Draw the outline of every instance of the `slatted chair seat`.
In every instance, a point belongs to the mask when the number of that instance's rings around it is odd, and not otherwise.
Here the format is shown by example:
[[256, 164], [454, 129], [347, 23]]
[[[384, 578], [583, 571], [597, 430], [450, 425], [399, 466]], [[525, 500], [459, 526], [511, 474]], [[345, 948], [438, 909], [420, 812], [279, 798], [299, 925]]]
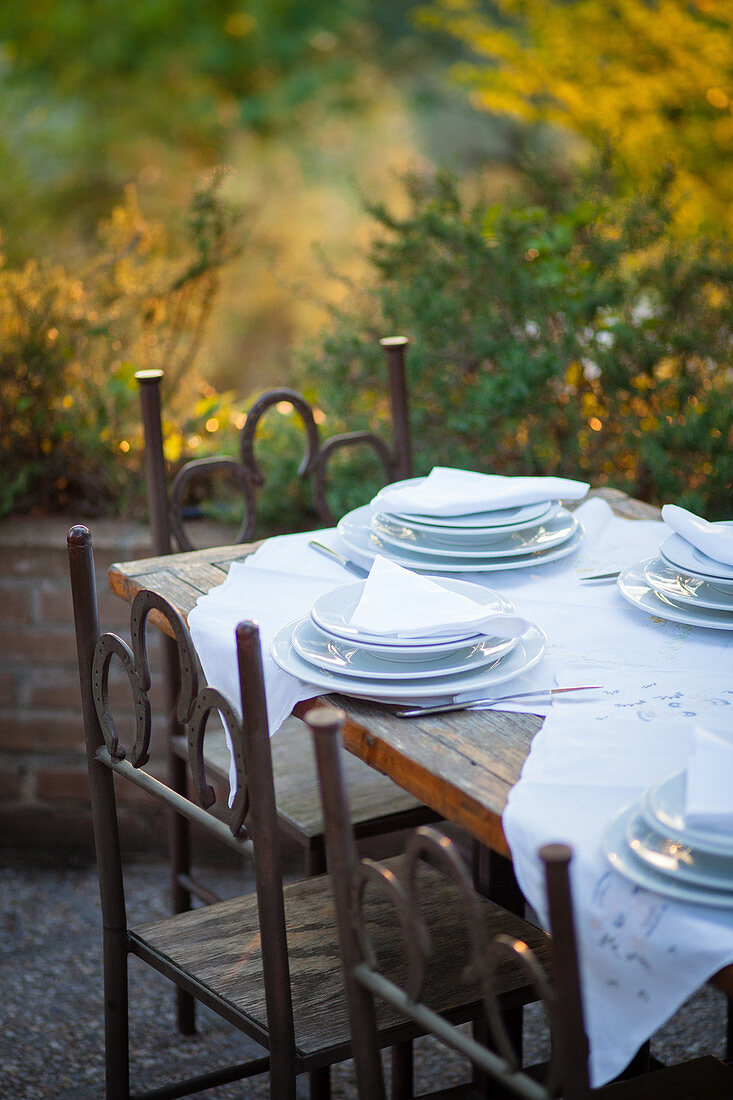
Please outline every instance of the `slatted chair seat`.
[[[291, 718], [271, 737], [271, 745], [277, 810], [283, 832], [297, 843], [303, 843], [303, 837], [310, 838], [320, 855], [324, 830], [323, 815], [314, 758], [307, 726], [297, 718]], [[358, 839], [405, 827], [414, 811], [419, 811], [421, 819], [428, 816], [412, 796], [351, 753], [345, 763], [345, 772], [350, 789], [352, 805], [352, 823]], [[230, 756], [223, 731], [212, 730], [207, 738], [204, 754], [208, 772], [223, 783], [228, 782]], [[185, 759], [188, 750], [185, 738], [177, 737], [173, 741], [177, 755]]]
[[[266, 1041], [267, 1019], [256, 895], [250, 894], [131, 929], [131, 950], [151, 961], [151, 951], [160, 961], [158, 968], [164, 973], [171, 967], [194, 981], [249, 1033]], [[285, 886], [284, 895], [296, 1052], [303, 1068], [340, 1061], [350, 1056], [350, 1039], [330, 877], [319, 876]], [[467, 961], [454, 932], [464, 919], [456, 886], [442, 874], [424, 863], [419, 869], [420, 891], [436, 953], [436, 964], [427, 972], [424, 998], [437, 1011], [463, 1021], [477, 1013], [479, 991], [457, 986], [455, 978]], [[404, 968], [404, 949], [390, 902], [381, 895], [370, 899], [369, 916], [374, 945], [386, 972], [399, 976]], [[542, 959], [549, 957], [546, 933], [484, 899], [480, 904], [488, 934], [523, 935]], [[381, 1045], [391, 1045], [420, 1032], [385, 1003], [378, 1014]], [[533, 995], [520, 969], [509, 966], [499, 975], [499, 991], [507, 1008], [526, 1003]], [[403, 859], [400, 855], [381, 864], [396, 871]]]

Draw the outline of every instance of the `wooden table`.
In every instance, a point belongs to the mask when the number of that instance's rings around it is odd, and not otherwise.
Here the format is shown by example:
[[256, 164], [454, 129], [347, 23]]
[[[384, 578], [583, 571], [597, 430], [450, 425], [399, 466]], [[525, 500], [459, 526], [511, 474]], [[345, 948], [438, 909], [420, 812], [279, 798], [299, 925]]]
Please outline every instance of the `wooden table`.
[[[496, 712], [461, 712], [429, 718], [407, 720], [394, 718], [386, 706], [343, 696], [327, 696], [345, 710], [347, 717], [344, 733], [346, 746], [370, 765], [391, 777], [395, 782], [496, 853], [510, 856], [500, 821], [510, 788], [516, 783], [533, 738], [543, 721], [539, 716]], [[112, 565], [108, 574], [113, 592], [129, 602], [144, 587], [160, 593], [186, 617], [201, 594], [222, 583], [233, 560], [242, 560], [260, 544], [250, 544], [209, 549]], [[616, 490], [597, 490], [592, 494], [607, 499], [617, 513], [632, 518], [659, 519], [659, 511]], [[295, 712], [302, 715], [311, 704], [301, 702]], [[161, 619], [158, 624], [165, 630], [168, 625]]]

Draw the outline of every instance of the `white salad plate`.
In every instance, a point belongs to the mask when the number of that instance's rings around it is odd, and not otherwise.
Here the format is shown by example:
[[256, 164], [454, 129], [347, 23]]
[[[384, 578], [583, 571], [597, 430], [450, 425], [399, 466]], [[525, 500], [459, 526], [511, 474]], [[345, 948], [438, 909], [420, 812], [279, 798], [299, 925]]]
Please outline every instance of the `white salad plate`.
[[459, 546], [460, 540], [454, 540], [450, 546], [445, 539], [437, 539], [431, 534], [409, 530], [407, 526], [380, 513], [371, 517], [371, 527], [384, 542], [401, 550], [412, 550], [428, 556], [474, 558], [510, 557], [547, 549], [567, 541], [576, 530], [579, 521], [565, 509], [560, 509], [552, 519], [539, 525], [485, 542]]
[[733, 630], [733, 614], [727, 611], [703, 607], [693, 610], [690, 606], [676, 603], [670, 598], [661, 593], [654, 591], [646, 577], [645, 568], [651, 558], [623, 569], [617, 580], [617, 586], [620, 593], [629, 603], [659, 618], [694, 626], [713, 629]]
[[680, 841], [706, 853], [733, 858], [733, 835], [687, 824], [685, 819], [686, 777], [685, 770], [673, 774], [658, 782], [645, 792], [642, 801], [643, 812], [648, 822], [655, 828]]
[[638, 857], [630, 847], [628, 837], [629, 819], [637, 813], [637, 804], [625, 807], [607, 826], [602, 837], [602, 848], [611, 865], [626, 878], [638, 885], [656, 893], [686, 902], [718, 908], [733, 909], [733, 891], [719, 890], [682, 881], [678, 878], [658, 871]]
[[[321, 631], [340, 640], [359, 645], [364, 651], [409, 661], [421, 660], [430, 655], [436, 656], [455, 651], [457, 647], [483, 640], [486, 636], [464, 630], [449, 634], [411, 638], [375, 635], [361, 630], [350, 622], [361, 596], [365, 582], [358, 581], [324, 593], [316, 599], [311, 612], [311, 619]], [[436, 582], [447, 590], [474, 600], [489, 613], [511, 613], [515, 610], [513, 604], [497, 592], [471, 582], [443, 578]], [[512, 644], [492, 637], [491, 642], [507, 645], [507, 653]]]
[[664, 559], [693, 576], [701, 577], [711, 583], [729, 590], [733, 591], [733, 567], [717, 561], [711, 558], [700, 551], [680, 535], [674, 534], [664, 540], [660, 548], [660, 553]]
[[368, 505], [349, 513], [340, 520], [337, 529], [343, 539], [351, 549], [371, 559], [380, 554], [396, 563], [420, 573], [492, 572], [511, 568], [527, 568], [557, 560], [575, 552], [581, 544], [584, 532], [582, 524], [578, 521], [574, 533], [562, 544], [548, 549], [519, 553], [514, 556], [499, 556], [495, 553], [491, 556], [472, 558], [466, 556], [428, 555], [416, 550], [400, 549], [385, 542], [371, 527], [372, 510]]
[[312, 665], [348, 676], [355, 676], [363, 679], [384, 680], [427, 679], [464, 672], [482, 667], [497, 661], [514, 647], [516, 640], [495, 645], [491, 639], [481, 640], [446, 654], [426, 654], [421, 662], [411, 662], [408, 671], [404, 661], [397, 660], [363, 651], [357, 644], [345, 642], [323, 634], [309, 617], [304, 617], [292, 629], [292, 644], [297, 653]]
[[[413, 531], [434, 535], [434, 539], [459, 539], [469, 541], [486, 541], [503, 538], [510, 534], [546, 523], [559, 511], [561, 504], [558, 500], [541, 506], [546, 509], [541, 515], [533, 515], [529, 518], [510, 523], [492, 524], [477, 523], [478, 516], [436, 517], [434, 522], [428, 518], [383, 512], [379, 514]], [[498, 511], [494, 513], [480, 513], [480, 517], [498, 515]], [[539, 505], [528, 505], [525, 509], [539, 509]], [[519, 512], [518, 508], [505, 511]]]
[[451, 702], [458, 695], [482, 693], [527, 671], [540, 661], [546, 649], [547, 640], [543, 631], [534, 624], [521, 636], [509, 654], [487, 668], [445, 675], [430, 679], [416, 680], [408, 673], [404, 679], [379, 681], [361, 677], [344, 675], [317, 667], [304, 659], [296, 650], [292, 641], [293, 630], [302, 619], [283, 627], [275, 636], [271, 646], [272, 657], [280, 668], [306, 682], [326, 691], [384, 702], [406, 703]]
[[650, 825], [643, 811], [642, 805], [638, 803], [627, 819], [627, 839], [632, 852], [645, 863], [661, 873], [671, 875], [681, 882], [726, 891], [733, 891], [733, 857], [707, 853], [665, 833]]
[[[551, 508], [559, 506], [559, 502], [545, 501], [506, 508], [449, 516], [438, 516], [404, 513], [393, 513], [396, 519], [430, 527], [462, 528], [467, 527], [490, 529], [525, 522], [529, 524], [547, 517]], [[373, 499], [372, 505], [378, 505], [388, 491], [410, 485], [416, 487], [426, 481], [425, 476], [396, 482], [383, 488]]]
[[660, 557], [647, 560], [644, 567], [645, 579], [656, 592], [670, 598], [676, 603], [689, 605], [693, 607], [733, 612], [733, 588], [729, 593], [719, 588], [715, 588], [702, 578], [694, 577], [682, 572], [675, 566], [670, 565]]

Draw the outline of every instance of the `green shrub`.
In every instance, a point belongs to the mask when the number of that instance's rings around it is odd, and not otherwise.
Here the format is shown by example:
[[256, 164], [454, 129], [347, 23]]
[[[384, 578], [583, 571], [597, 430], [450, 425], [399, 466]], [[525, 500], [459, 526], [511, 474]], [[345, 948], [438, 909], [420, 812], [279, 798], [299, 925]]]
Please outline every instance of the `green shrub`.
[[733, 373], [731, 369], [733, 253], [726, 238], [680, 242], [670, 234], [669, 178], [629, 202], [616, 198], [613, 180], [600, 168], [569, 183], [530, 178], [526, 191], [499, 205], [462, 200], [457, 182], [447, 173], [427, 182], [411, 175], [406, 181], [410, 210], [400, 218], [381, 205], [370, 207], [378, 230], [369, 252], [374, 278], [335, 311], [327, 332], [298, 362], [303, 377], [317, 381], [320, 403], [353, 426], [382, 426], [386, 415], [384, 368], [378, 338], [388, 333], [409, 336], [408, 367], [416, 468], [421, 473], [440, 463], [511, 474], [561, 474], [611, 485], [656, 503], [674, 499], [714, 518], [733, 514]]

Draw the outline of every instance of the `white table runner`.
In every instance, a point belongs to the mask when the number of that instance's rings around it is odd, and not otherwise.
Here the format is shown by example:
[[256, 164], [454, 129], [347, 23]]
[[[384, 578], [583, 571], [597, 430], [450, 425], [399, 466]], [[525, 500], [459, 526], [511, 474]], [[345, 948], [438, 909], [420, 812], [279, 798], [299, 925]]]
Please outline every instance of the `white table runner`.
[[[599, 683], [606, 689], [596, 697], [556, 699], [509, 800], [503, 821], [520, 885], [531, 904], [542, 914], [544, 890], [535, 851], [548, 840], [566, 840], [576, 849], [573, 872], [593, 1084], [598, 1085], [620, 1072], [641, 1043], [712, 973], [733, 960], [733, 919], [730, 915], [668, 900], [628, 884], [606, 864], [598, 841], [608, 819], [654, 780], [684, 766], [695, 714], [733, 704], [733, 632], [709, 631], [657, 619], [625, 603], [613, 584], [582, 583], [582, 575], [617, 569], [655, 553], [667, 531], [661, 522], [620, 520], [601, 499], [583, 503], [577, 513], [586, 527], [586, 538], [576, 555], [547, 565], [482, 574], [461, 574], [461, 578], [496, 589], [513, 601], [518, 612], [547, 631], [549, 652], [521, 681], [522, 687]], [[234, 628], [244, 618], [258, 621], [261, 633], [270, 725], [274, 732], [296, 704], [320, 690], [281, 671], [269, 656], [270, 641], [281, 625], [307, 613], [318, 594], [350, 580], [342, 568], [307, 548], [310, 534], [272, 538], [242, 564], [234, 563], [225, 583], [199, 600], [188, 621], [208, 682], [235, 700], [238, 696]], [[317, 537], [353, 557], [334, 531], [323, 531]], [[501, 709], [548, 713], [532, 701], [527, 706], [505, 704]]]

